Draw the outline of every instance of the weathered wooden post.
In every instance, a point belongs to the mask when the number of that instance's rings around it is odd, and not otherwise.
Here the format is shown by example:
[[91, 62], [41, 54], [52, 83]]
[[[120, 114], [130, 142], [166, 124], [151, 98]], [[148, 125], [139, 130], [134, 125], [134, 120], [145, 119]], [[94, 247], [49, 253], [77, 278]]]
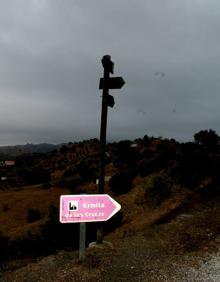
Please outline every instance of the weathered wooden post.
[[[108, 106], [113, 107], [115, 102], [114, 101], [114, 97], [110, 95], [109, 94], [109, 89], [118, 89], [122, 87], [125, 83], [125, 82], [122, 77], [114, 77], [110, 78], [110, 73], [113, 74], [114, 72], [114, 64], [111, 60], [111, 56], [109, 55], [105, 55], [102, 59], [102, 63], [104, 70], [104, 74], [103, 78], [100, 79], [99, 89], [103, 89], [102, 102], [101, 122], [100, 133], [100, 161], [99, 176], [98, 193], [103, 195], [104, 191], [105, 166], [105, 160], [106, 140], [107, 120]], [[97, 229], [97, 244], [102, 244], [103, 238], [103, 225], [104, 224], [100, 223]]]
[[[109, 89], [120, 89], [125, 83], [122, 77], [109, 77], [111, 72], [113, 75], [114, 64], [111, 60], [111, 56], [105, 55], [102, 59], [102, 63], [104, 70], [104, 77], [100, 79], [99, 89], [103, 89], [101, 118], [100, 139], [100, 160], [98, 195], [62, 195], [60, 198], [60, 223], [80, 223], [79, 257], [80, 261], [85, 258], [86, 227], [86, 222], [101, 222], [109, 220], [113, 215], [121, 209], [120, 203], [118, 203], [108, 195], [104, 194], [105, 163], [106, 132], [107, 126], [107, 115], [108, 107], [114, 107], [114, 97], [109, 94]], [[103, 226], [101, 223], [97, 230], [97, 244], [102, 244], [103, 240]]]
[[85, 255], [86, 243], [86, 224], [85, 222], [81, 222], [80, 225], [79, 243], [79, 260], [82, 261], [85, 259]]

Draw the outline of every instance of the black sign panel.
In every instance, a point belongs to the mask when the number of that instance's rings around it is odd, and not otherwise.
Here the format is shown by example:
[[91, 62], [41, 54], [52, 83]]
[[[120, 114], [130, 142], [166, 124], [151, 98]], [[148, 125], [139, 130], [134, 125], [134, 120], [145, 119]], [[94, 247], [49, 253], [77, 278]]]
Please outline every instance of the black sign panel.
[[108, 95], [107, 98], [107, 105], [112, 108], [113, 108], [115, 103], [114, 98], [112, 95]]
[[[122, 87], [125, 83], [124, 79], [121, 77], [110, 77], [112, 78], [108, 78], [108, 79], [105, 83], [106, 83], [105, 87], [107, 87], [109, 89], [118, 89], [122, 88]], [[102, 77], [100, 80], [99, 89], [103, 89], [104, 85], [104, 79]]]

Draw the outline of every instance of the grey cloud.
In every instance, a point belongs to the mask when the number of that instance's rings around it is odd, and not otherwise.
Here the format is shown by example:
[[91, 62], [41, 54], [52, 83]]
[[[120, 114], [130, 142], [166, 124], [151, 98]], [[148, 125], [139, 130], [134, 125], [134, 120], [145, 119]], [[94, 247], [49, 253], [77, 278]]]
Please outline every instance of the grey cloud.
[[216, 130], [220, 135], [220, 126], [218, 122], [220, 115], [218, 110], [220, 83], [219, 45], [220, 3], [216, 0], [210, 2], [191, 0], [182, 1], [170, 0], [169, 2], [161, 0], [155, 1], [148, 0], [106, 1], [34, 0], [24, 1], [9, 0], [1, 3], [0, 20], [0, 101], [2, 108], [0, 115], [0, 144], [34, 142], [46, 141], [53, 142], [73, 141], [77, 139], [95, 137], [99, 136], [101, 101], [101, 93], [98, 89], [99, 79], [102, 75], [101, 57], [109, 53], [115, 63], [115, 75], [124, 77], [126, 84], [122, 89], [110, 92], [115, 98], [115, 108], [109, 109], [108, 140], [141, 137], [146, 134], [189, 140], [196, 131], [207, 127]]

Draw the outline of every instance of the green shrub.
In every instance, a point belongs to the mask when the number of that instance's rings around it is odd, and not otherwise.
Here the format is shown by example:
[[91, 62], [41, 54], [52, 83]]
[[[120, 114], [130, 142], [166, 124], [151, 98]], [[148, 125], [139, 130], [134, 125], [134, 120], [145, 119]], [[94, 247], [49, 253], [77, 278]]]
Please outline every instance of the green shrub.
[[160, 176], [153, 176], [150, 180], [146, 188], [145, 193], [145, 197], [147, 202], [150, 207], [154, 208], [159, 205], [170, 196], [171, 192], [171, 189], [167, 182]]
[[45, 183], [50, 181], [51, 179], [49, 171], [39, 166], [40, 167], [35, 168], [29, 167], [31, 168], [26, 168], [19, 170], [18, 175], [19, 179], [23, 182], [24, 185], [32, 185]]
[[46, 190], [51, 188], [52, 186], [50, 182], [47, 182], [45, 183], [40, 187], [44, 190]]
[[8, 254], [8, 246], [9, 238], [7, 236], [3, 235], [3, 234], [0, 230], [0, 261], [6, 258]]
[[74, 191], [79, 185], [83, 183], [83, 181], [81, 177], [77, 175], [74, 175], [76, 176], [65, 178], [60, 180], [58, 184], [59, 186], [68, 188], [71, 192], [75, 192]]
[[38, 234], [33, 234], [29, 231], [28, 233], [23, 236], [9, 242], [8, 255], [10, 259], [19, 259], [23, 257], [34, 257], [38, 255], [48, 254], [47, 250], [40, 237]]
[[77, 249], [78, 248], [79, 236], [79, 224], [76, 223], [72, 224], [61, 224], [59, 221], [59, 209], [52, 205], [49, 207], [49, 211], [48, 218], [45, 224], [41, 226], [41, 238], [44, 243], [47, 247], [48, 251], [53, 251], [57, 249], [61, 249], [67, 247], [69, 247], [73, 249]]
[[123, 213], [120, 211], [118, 212], [111, 218], [107, 221], [105, 222], [104, 227], [104, 233], [107, 234], [111, 232], [117, 228], [119, 228], [121, 226], [123, 217]]
[[9, 209], [9, 205], [8, 204], [4, 204], [3, 207], [3, 212], [7, 212]]
[[133, 183], [133, 179], [134, 177], [132, 173], [128, 172], [124, 172], [122, 173], [117, 173], [113, 176], [112, 177], [109, 181], [109, 185], [112, 191], [115, 195], [120, 194], [126, 193], [130, 191], [132, 188]]
[[30, 223], [41, 219], [41, 217], [42, 217], [40, 212], [38, 211], [40, 210], [34, 209], [29, 209], [28, 211], [27, 218], [27, 222]]

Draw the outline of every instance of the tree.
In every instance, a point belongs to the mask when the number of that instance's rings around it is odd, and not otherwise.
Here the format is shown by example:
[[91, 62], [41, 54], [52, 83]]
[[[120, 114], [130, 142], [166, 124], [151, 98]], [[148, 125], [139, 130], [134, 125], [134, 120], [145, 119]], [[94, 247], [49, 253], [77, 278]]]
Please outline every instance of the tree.
[[202, 130], [195, 134], [194, 137], [195, 142], [200, 145], [205, 146], [209, 148], [212, 148], [216, 146], [219, 139], [219, 137], [216, 133], [216, 132], [210, 129], [208, 130]]
[[60, 153], [62, 154], [66, 154], [68, 151], [68, 147], [65, 145], [63, 145], [60, 149]]
[[127, 172], [122, 172], [124, 173], [117, 173], [113, 176], [112, 177], [109, 182], [109, 185], [113, 193], [117, 195], [117, 194], [121, 194], [129, 192], [132, 188], [133, 179], [133, 175], [131, 173]]

